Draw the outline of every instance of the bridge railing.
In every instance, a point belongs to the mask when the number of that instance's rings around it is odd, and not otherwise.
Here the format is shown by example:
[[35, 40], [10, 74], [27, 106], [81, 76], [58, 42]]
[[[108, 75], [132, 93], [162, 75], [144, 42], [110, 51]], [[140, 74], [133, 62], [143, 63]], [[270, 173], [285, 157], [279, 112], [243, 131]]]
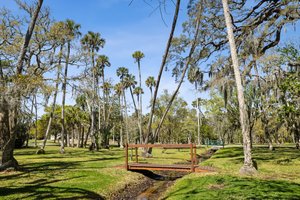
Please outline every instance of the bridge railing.
[[[128, 162], [129, 155], [128, 153], [129, 149], [135, 149], [135, 163], [139, 163], [138, 152], [138, 148], [142, 148], [146, 149], [151, 148], [155, 148], [174, 149], [190, 149], [190, 157], [191, 161], [190, 168], [191, 172], [194, 172], [197, 161], [196, 152], [197, 154], [197, 149], [196, 145], [191, 143], [192, 144], [126, 144], [125, 147], [125, 169], [128, 170], [130, 169], [129, 160]], [[167, 167], [169, 166], [163, 165], [157, 165], [154, 167], [161, 168]], [[172, 168], [176, 169], [176, 164], [171, 166], [174, 167]]]

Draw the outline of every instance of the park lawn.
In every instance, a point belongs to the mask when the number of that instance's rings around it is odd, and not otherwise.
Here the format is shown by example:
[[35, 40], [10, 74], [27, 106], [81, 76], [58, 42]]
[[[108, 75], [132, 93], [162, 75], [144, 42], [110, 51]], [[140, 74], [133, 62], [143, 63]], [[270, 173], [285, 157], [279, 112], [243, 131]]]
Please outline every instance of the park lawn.
[[56, 146], [47, 146], [45, 155], [35, 155], [37, 149], [33, 148], [21, 149], [15, 151], [15, 156], [19, 163], [22, 169], [21, 171], [12, 171], [0, 172], [0, 199], [99, 199], [106, 198], [119, 189], [124, 188], [126, 184], [135, 183], [141, 180], [143, 176], [139, 174], [131, 172], [115, 167], [124, 163], [124, 154], [123, 150], [117, 148], [110, 150], [101, 150], [98, 152], [90, 152], [86, 149], [66, 148], [66, 153], [62, 155], [58, 153], [60, 147]]
[[211, 166], [217, 169], [217, 172], [204, 174], [196, 173], [188, 175], [181, 179], [177, 180], [173, 186], [167, 190], [163, 199], [173, 200], [186, 199], [300, 199], [300, 151], [292, 147], [277, 147], [275, 151], [270, 151], [265, 147], [255, 147], [253, 150], [253, 159], [257, 162], [259, 173], [253, 176], [248, 176], [240, 175], [238, 171], [243, 162], [243, 156], [242, 147], [231, 147], [222, 149], [212, 156], [212, 158], [202, 163], [202, 165]]
[[[18, 161], [21, 167], [21, 171], [12, 171], [0, 172], [0, 199], [95, 199], [108, 198], [110, 195], [123, 188], [128, 184], [135, 184], [140, 182], [144, 177], [140, 174], [126, 171], [119, 166], [124, 165], [124, 149], [114, 148], [110, 150], [101, 150], [97, 152], [91, 152], [86, 149], [70, 148], [66, 147], [66, 154], [59, 154], [59, 146], [50, 141], [46, 149], [46, 154], [36, 155], [37, 148], [27, 148], [15, 150], [15, 157]], [[169, 149], [165, 150], [158, 148], [153, 148], [153, 157], [149, 158], [145, 158], [139, 157], [139, 162], [163, 164], [181, 163], [188, 162], [190, 155], [190, 149]], [[129, 162], [135, 161], [134, 153], [136, 152], [129, 150]], [[202, 148], [196, 153], [203, 153], [206, 148]]]

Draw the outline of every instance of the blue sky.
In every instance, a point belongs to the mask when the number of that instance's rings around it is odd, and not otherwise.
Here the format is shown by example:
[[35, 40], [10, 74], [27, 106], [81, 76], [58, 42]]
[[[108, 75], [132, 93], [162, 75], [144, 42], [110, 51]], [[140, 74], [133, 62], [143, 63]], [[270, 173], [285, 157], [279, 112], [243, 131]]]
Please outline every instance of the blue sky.
[[[151, 6], [148, 5], [141, 0], [134, 0], [129, 6], [130, 0], [52, 0], [44, 0], [44, 6], [49, 6], [52, 16], [56, 21], [68, 19], [72, 19], [77, 23], [81, 24], [81, 31], [84, 35], [88, 31], [99, 32], [106, 41], [105, 47], [99, 51], [99, 54], [104, 54], [108, 56], [111, 63], [111, 67], [106, 69], [107, 76], [111, 78], [115, 84], [120, 80], [116, 76], [116, 69], [123, 66], [129, 68], [130, 73], [134, 74], [137, 78], [138, 73], [136, 64], [131, 56], [134, 51], [139, 50], [145, 54], [145, 58], [142, 61], [142, 78], [144, 82], [148, 76], [153, 76], [156, 78], [168, 37], [173, 16], [175, 6], [170, 0], [163, 14], [163, 21], [159, 10], [155, 9], [158, 5], [156, 0], [148, 0]], [[164, 72], [163, 78], [161, 84], [160, 91], [167, 89], [171, 92], [176, 86], [174, 79], [169, 72]], [[180, 91], [180, 96], [184, 97], [185, 100], [190, 101], [195, 98], [193, 94], [193, 84], [185, 83]], [[21, 13], [13, 0], [1, 0], [0, 7], [7, 7], [15, 13]], [[185, 10], [187, 1], [183, 1], [180, 13], [177, 29], [177, 36], [180, 32], [182, 23], [186, 18]], [[143, 88], [145, 93], [143, 97], [144, 107], [143, 111], [147, 110], [148, 103], [150, 99], [150, 92], [144, 84]], [[79, 70], [71, 66], [69, 75], [79, 74]], [[75, 102], [68, 97], [67, 103], [72, 104]]]
[[[143, 0], [134, 0], [129, 7], [130, 0], [44, 0], [44, 6], [50, 7], [52, 19], [58, 20], [72, 19], [77, 23], [81, 24], [81, 31], [84, 35], [88, 31], [99, 32], [106, 41], [105, 48], [100, 50], [99, 54], [104, 54], [108, 56], [112, 65], [111, 67], [106, 69], [106, 74], [116, 83], [120, 80], [115, 76], [117, 68], [123, 66], [129, 68], [129, 71], [137, 77], [137, 67], [131, 55], [134, 51], [139, 50], [145, 53], [145, 57], [142, 61], [142, 75], [143, 83], [148, 76], [153, 76], [156, 78], [169, 33], [175, 7], [172, 1], [168, 1], [165, 12], [163, 14], [164, 22], [162, 19], [159, 10], [155, 10], [157, 4], [157, 0], [147, 0], [152, 6], [147, 5]], [[190, 103], [195, 97], [195, 92], [192, 84], [185, 82], [180, 91], [180, 96]], [[286, 31], [287, 35], [283, 37], [284, 41], [295, 41], [299, 42], [299, 22], [294, 26], [287, 26]], [[176, 86], [174, 79], [171, 75], [171, 72], [164, 72], [160, 90], [167, 89], [172, 92]], [[181, 25], [186, 19], [186, 12], [187, 0], [183, 0], [182, 2], [176, 34], [179, 35], [181, 31]], [[20, 11], [13, 0], [0, 0], [0, 7], [6, 7], [10, 9], [15, 13], [19, 13]], [[150, 98], [149, 89], [143, 86], [145, 92], [143, 99], [145, 112]], [[79, 73], [79, 69], [70, 67], [70, 75], [75, 75]], [[67, 103], [72, 104], [75, 102], [71, 98], [67, 98]], [[207, 97], [207, 94], [201, 93], [200, 97]], [[69, 92], [67, 97], [72, 97]]]

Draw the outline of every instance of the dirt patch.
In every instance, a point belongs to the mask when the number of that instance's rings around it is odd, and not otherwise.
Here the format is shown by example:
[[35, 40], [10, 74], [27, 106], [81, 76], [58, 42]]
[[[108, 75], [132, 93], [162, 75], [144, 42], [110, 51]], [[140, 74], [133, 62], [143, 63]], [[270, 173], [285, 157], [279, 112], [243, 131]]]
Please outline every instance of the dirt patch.
[[210, 184], [210, 186], [209, 184], [207, 188], [213, 190], [218, 190], [223, 189], [225, 185], [223, 184]]
[[145, 177], [145, 178], [137, 183], [133, 184], [127, 185], [122, 189], [111, 196], [109, 199], [114, 200], [129, 200], [136, 199], [137, 195], [146, 190], [152, 185], [153, 185], [154, 181], [147, 177]]

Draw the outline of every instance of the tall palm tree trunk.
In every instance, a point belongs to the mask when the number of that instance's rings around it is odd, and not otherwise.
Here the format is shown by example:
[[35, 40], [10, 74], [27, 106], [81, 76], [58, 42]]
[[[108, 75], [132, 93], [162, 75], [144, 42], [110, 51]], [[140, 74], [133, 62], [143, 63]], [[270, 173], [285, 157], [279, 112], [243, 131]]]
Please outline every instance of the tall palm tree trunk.
[[[65, 68], [64, 74], [64, 78], [62, 86], [63, 95], [62, 98], [62, 103], [61, 120], [62, 129], [61, 136], [61, 144], [60, 153], [64, 154], [63, 153], [66, 151], [64, 150], [65, 144], [65, 136], [67, 133], [66, 134], [65, 119], [65, 106], [66, 90], [67, 78], [68, 72], [68, 68], [70, 53], [71, 46], [70, 41], [67, 44], [67, 52]], [[68, 140], [67, 143], [69, 142]]]
[[226, 24], [228, 35], [229, 42], [231, 55], [233, 66], [235, 78], [237, 89], [238, 101], [239, 105], [240, 119], [242, 131], [243, 138], [244, 160], [244, 164], [240, 171], [242, 173], [252, 174], [256, 172], [256, 170], [253, 166], [250, 137], [250, 128], [247, 113], [243, 90], [244, 90], [241, 81], [241, 77], [239, 69], [238, 57], [237, 52], [233, 31], [233, 24], [229, 9], [228, 2], [228, 0], [222, 0]]
[[[140, 137], [140, 143], [144, 142], [143, 141], [143, 137], [142, 124], [142, 92], [139, 96], [139, 110], [138, 121], [139, 127], [138, 125]], [[139, 87], [142, 88], [141, 83], [141, 73], [140, 60], [138, 60], [138, 64], [139, 78]]]
[[95, 94], [97, 90], [96, 89], [96, 81], [95, 66], [94, 49], [92, 49], [92, 57], [91, 55], [92, 61], [92, 65], [93, 71], [92, 75], [93, 83], [93, 90], [91, 110], [91, 127], [90, 131], [91, 143], [90, 150], [97, 150], [98, 148], [96, 141], [96, 120], [95, 122], [96, 117], [95, 106], [95, 102], [96, 94]]

